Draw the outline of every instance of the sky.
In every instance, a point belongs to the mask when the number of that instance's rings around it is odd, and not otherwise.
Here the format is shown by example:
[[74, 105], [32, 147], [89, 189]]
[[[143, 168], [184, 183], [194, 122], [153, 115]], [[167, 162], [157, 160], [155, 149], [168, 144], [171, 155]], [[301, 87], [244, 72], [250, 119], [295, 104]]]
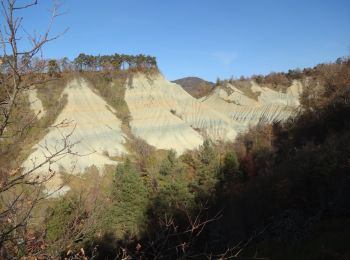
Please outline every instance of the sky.
[[[60, 10], [63, 14], [54, 22], [52, 32], [58, 33], [69, 27], [68, 31], [58, 39], [47, 44], [44, 49], [44, 57], [53, 58], [67, 57], [73, 60], [79, 53], [94, 54], [111, 54], [115, 53], [136, 54], [141, 53], [157, 57], [160, 70], [170, 81], [187, 76], [197, 76], [207, 80], [215, 81], [217, 77], [223, 78], [238, 77], [242, 75], [263, 74], [297, 68], [311, 67], [320, 63], [334, 61], [336, 58], [350, 54], [350, 0], [171, 0], [62, 0]], [[39, 0], [39, 4], [29, 10], [22, 10], [17, 14], [23, 17], [23, 27], [28, 32], [43, 32], [49, 18], [50, 0]], [[21, 47], [26, 45], [24, 37]]]

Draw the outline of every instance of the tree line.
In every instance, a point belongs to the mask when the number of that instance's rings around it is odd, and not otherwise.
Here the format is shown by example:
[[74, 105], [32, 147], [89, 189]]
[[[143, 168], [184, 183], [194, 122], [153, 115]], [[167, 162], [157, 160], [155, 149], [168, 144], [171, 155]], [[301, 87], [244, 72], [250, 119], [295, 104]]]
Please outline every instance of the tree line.
[[[241, 82], [248, 81], [254, 81], [259, 84], [266, 85], [272, 88], [278, 88], [276, 87], [284, 88], [288, 87], [292, 84], [293, 80], [297, 80], [302, 81], [307, 78], [316, 79], [323, 83], [326, 74], [336, 75], [337, 70], [346, 68], [350, 63], [350, 56], [338, 57], [334, 62], [328, 63], [322, 63], [310, 68], [309, 67], [302, 69], [298, 68], [294, 69], [290, 69], [286, 72], [272, 72], [266, 75], [259, 74], [255, 74], [250, 76], [241, 76], [236, 78], [232, 76], [231, 78], [227, 79], [223, 79], [217, 78], [215, 84], [216, 86], [220, 86], [229, 83], [234, 85], [239, 86]], [[346, 75], [346, 72], [341, 74]]]
[[[156, 57], [142, 54], [132, 55], [120, 54], [116, 53], [112, 55], [89, 55], [81, 52], [77, 57], [72, 60], [66, 57], [59, 59], [43, 59], [36, 57], [26, 57], [24, 54], [18, 62], [23, 73], [27, 72], [31, 72], [55, 74], [63, 72], [74, 71], [101, 71], [135, 69], [157, 69], [157, 62]], [[0, 72], [5, 73], [11, 70], [11, 65], [13, 62], [13, 56], [9, 55], [0, 57]]]
[[131, 68], [157, 68], [157, 62], [155, 57], [141, 54], [137, 55], [130, 55], [120, 54], [116, 53], [112, 55], [98, 55], [96, 56], [92, 55], [88, 55], [81, 53], [74, 59], [73, 63], [77, 69], [82, 70], [90, 70], [94, 71], [105, 70], [113, 70], [113, 69], [117, 70]]

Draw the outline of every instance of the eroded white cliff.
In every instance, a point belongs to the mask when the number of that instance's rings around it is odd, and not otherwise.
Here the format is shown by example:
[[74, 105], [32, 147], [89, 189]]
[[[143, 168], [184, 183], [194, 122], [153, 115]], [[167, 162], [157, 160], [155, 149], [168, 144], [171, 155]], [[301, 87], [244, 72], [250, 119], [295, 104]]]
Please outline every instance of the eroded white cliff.
[[286, 93], [278, 92], [269, 88], [260, 86], [256, 83], [252, 81], [251, 84], [251, 91], [257, 96], [257, 100], [247, 96], [241, 91], [230, 84], [228, 84], [224, 87], [218, 87], [207, 97], [201, 99], [202, 102], [213, 109], [214, 109], [230, 118], [235, 129], [238, 132], [244, 131], [250, 126], [256, 125], [260, 122], [269, 123], [276, 121], [281, 121], [285, 120], [291, 116], [296, 112], [299, 105], [299, 97], [302, 91], [302, 87], [301, 83], [297, 81], [293, 81], [292, 85], [287, 89]]
[[[53, 125], [49, 128], [47, 133], [38, 144], [33, 147], [33, 152], [23, 164], [24, 172], [29, 171], [41, 164], [66, 145], [75, 144], [68, 150], [64, 150], [61, 156], [56, 156], [52, 160], [36, 170], [33, 174], [40, 174], [44, 176], [53, 172], [82, 173], [88, 167], [93, 165], [99, 168], [118, 163], [109, 157], [121, 155], [126, 152], [124, 147], [125, 139], [121, 129], [121, 122], [115, 115], [112, 108], [97, 94], [90, 89], [86, 81], [80, 79], [76, 79], [68, 83], [62, 95], [67, 95], [67, 103]], [[60, 179], [56, 176], [49, 184], [57, 188], [60, 184]]]
[[193, 149], [202, 144], [203, 140], [207, 137], [213, 139], [233, 139], [236, 135], [229, 118], [194, 98], [185, 91], [178, 85], [165, 80], [163, 76], [159, 75], [148, 78], [144, 75], [138, 74], [126, 86], [125, 100], [128, 105], [132, 119], [130, 123], [133, 134], [145, 140], [150, 144], [161, 149], [175, 149], [179, 154], [188, 149]]

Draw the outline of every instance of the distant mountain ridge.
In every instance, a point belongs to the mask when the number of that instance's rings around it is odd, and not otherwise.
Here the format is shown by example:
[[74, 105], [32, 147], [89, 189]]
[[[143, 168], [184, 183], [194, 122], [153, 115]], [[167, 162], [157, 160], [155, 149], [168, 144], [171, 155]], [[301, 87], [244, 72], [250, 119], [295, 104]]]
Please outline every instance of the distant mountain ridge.
[[192, 96], [196, 98], [200, 98], [209, 94], [214, 87], [215, 85], [214, 83], [207, 81], [197, 77], [187, 77], [179, 79], [178, 79], [171, 82], [178, 84], [188, 93]]

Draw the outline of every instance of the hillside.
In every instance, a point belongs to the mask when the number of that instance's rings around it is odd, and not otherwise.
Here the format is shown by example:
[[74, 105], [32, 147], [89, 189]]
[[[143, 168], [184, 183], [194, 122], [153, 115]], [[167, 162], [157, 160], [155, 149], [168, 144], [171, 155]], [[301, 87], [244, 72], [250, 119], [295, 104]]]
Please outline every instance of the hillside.
[[288, 87], [286, 93], [278, 92], [266, 87], [262, 87], [253, 81], [250, 81], [251, 86], [249, 91], [254, 94], [254, 99], [230, 83], [226, 83], [222, 86], [217, 86], [212, 93], [205, 97], [201, 98], [201, 102], [216, 110], [230, 118], [236, 127], [235, 130], [239, 132], [247, 130], [249, 126], [254, 126], [260, 123], [266, 123], [281, 122], [292, 116], [296, 113], [300, 104], [299, 100], [303, 87], [300, 81], [294, 81], [291, 86]]
[[179, 79], [172, 81], [175, 83], [179, 85], [188, 93], [192, 96], [196, 98], [200, 98], [208, 94], [213, 89], [214, 85], [214, 83], [207, 81], [197, 77], [186, 77], [184, 78]]
[[197, 100], [184, 91], [179, 85], [169, 82], [161, 75], [156, 76], [149, 80], [141, 74], [134, 76], [131, 84], [126, 89], [125, 99], [130, 109], [132, 118], [131, 125], [134, 135], [138, 136], [146, 140], [150, 144], [158, 148], [165, 149], [174, 149], [181, 154], [187, 149], [192, 149], [202, 144], [203, 140], [207, 137], [213, 140], [229, 140], [235, 137], [236, 133], [229, 119], [224, 115], [210, 108]]
[[[104, 239], [121, 242], [129, 234], [135, 237], [127, 250], [132, 253], [137, 243], [152, 242], [170, 249], [176, 246], [179, 240], [158, 241], [159, 232], [167, 232], [176, 238], [179, 232], [187, 233], [189, 216], [213, 223], [202, 231], [200, 225], [193, 228], [192, 232], [208, 242], [193, 241], [191, 236], [181, 235], [181, 241], [188, 241], [195, 252], [223, 252], [227, 250], [223, 243], [216, 244], [217, 237], [226, 243], [247, 242], [242, 249], [248, 254], [259, 247], [260, 255], [279, 256], [284, 252], [273, 249], [273, 245], [291, 249], [280, 241], [307, 241], [316, 232], [327, 238], [322, 225], [331, 228], [329, 213], [335, 221], [335, 225], [346, 224], [346, 203], [339, 194], [347, 194], [348, 144], [348, 63], [319, 66], [302, 75], [270, 88], [268, 83], [250, 79], [243, 81], [222, 81], [209, 94], [198, 99], [191, 96], [180, 85], [168, 81], [158, 71], [144, 71], [122, 70], [111, 72], [87, 71], [65, 75], [42, 86], [33, 86], [22, 95], [26, 115], [34, 115], [37, 127], [29, 131], [27, 139], [21, 140], [18, 159], [27, 158], [21, 164], [23, 172], [30, 172], [30, 180], [44, 180], [39, 190], [43, 196], [49, 196], [48, 214], [44, 213], [45, 241], [55, 248], [60, 240], [64, 246], [57, 250], [64, 253], [71, 238], [71, 221], [86, 221], [74, 227], [73, 232], [84, 232], [84, 240], [92, 244], [73, 243], [72, 250], [82, 247], [89, 249], [92, 245], [105, 245]], [[170, 215], [176, 228], [170, 230], [162, 218]], [[340, 253], [345, 250], [338, 238], [326, 247], [336, 251], [334, 243], [340, 243]], [[99, 250], [99, 259], [105, 259], [112, 251]], [[107, 236], [111, 231], [114, 237], [95, 237], [97, 231]], [[180, 252], [169, 249], [167, 256], [178, 256]], [[256, 230], [261, 229], [260, 240], [254, 238]], [[153, 251], [146, 247], [143, 254], [151, 256]], [[338, 230], [336, 234], [347, 239], [345, 232]], [[222, 212], [222, 217], [216, 219], [217, 212]], [[306, 228], [311, 218], [315, 222]], [[49, 159], [58, 151], [57, 158]], [[315, 195], [314, 189], [321, 191]], [[294, 250], [291, 256], [298, 255]]]
[[[174, 150], [180, 155], [189, 150], [198, 149], [206, 138], [216, 142], [234, 141], [237, 135], [260, 123], [270, 123], [283, 121], [294, 115], [299, 105], [299, 98], [302, 88], [301, 83], [296, 81], [287, 89], [286, 93], [277, 92], [252, 82], [250, 91], [254, 93], [256, 98], [252, 98], [229, 83], [222, 86], [218, 86], [207, 96], [197, 99], [188, 94], [180, 85], [168, 81], [159, 73], [148, 75], [137, 72], [127, 79], [123, 74], [116, 75], [115, 82], [121, 77], [124, 85], [112, 83], [102, 86], [103, 78], [97, 80], [102, 75], [94, 74], [77, 77], [69, 81], [61, 95], [67, 98], [67, 103], [46, 133], [38, 143], [32, 147], [33, 151], [22, 165], [26, 169], [40, 165], [50, 155], [62, 149], [62, 141], [65, 136], [69, 137], [65, 145], [72, 145], [69, 154], [65, 154], [61, 159], [39, 168], [35, 172], [45, 172], [49, 169], [54, 172], [76, 174], [83, 173], [89, 168], [94, 166], [102, 172], [105, 166], [118, 164], [118, 159], [133, 152], [127, 143], [137, 138], [141, 138], [149, 145], [157, 149]], [[35, 89], [31, 89], [28, 96], [33, 112], [38, 115], [38, 120], [45, 120], [46, 112], [39, 97]], [[121, 86], [125, 95], [118, 94], [121, 100], [113, 107], [107, 103], [114, 104], [110, 96]], [[52, 190], [62, 184], [58, 175], [50, 183]]]

